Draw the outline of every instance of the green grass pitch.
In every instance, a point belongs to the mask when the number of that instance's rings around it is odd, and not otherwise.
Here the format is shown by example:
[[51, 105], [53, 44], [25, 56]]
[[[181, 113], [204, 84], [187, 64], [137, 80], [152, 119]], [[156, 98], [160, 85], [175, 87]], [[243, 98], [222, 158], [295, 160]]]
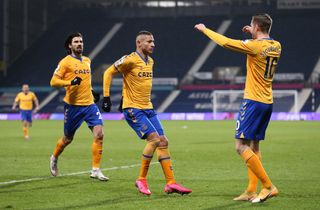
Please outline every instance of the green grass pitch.
[[[22, 137], [21, 121], [0, 121], [0, 209], [145, 209], [264, 209], [320, 209], [320, 122], [296, 121], [289, 122], [275, 121], [271, 122], [266, 135], [266, 141], [261, 143], [262, 157], [264, 166], [273, 182], [279, 189], [280, 195], [260, 204], [252, 204], [248, 202], [236, 202], [231, 199], [244, 190], [247, 182], [247, 170], [241, 159], [235, 152], [233, 140], [235, 121], [163, 121], [163, 125], [170, 142], [170, 147], [176, 180], [180, 183], [193, 190], [192, 194], [183, 196], [172, 194], [168, 195], [163, 192], [164, 184], [164, 177], [155, 157], [148, 173], [148, 181], [152, 195], [148, 197], [139, 194], [133, 184], [139, 172], [140, 157], [144, 144], [127, 125], [124, 121], [105, 121], [104, 130], [105, 134], [104, 149], [102, 165], [105, 174], [110, 178], [110, 182], [103, 182], [89, 178], [89, 171], [91, 167], [91, 150], [92, 136], [85, 124], [79, 129], [72, 144], [67, 147], [59, 160], [60, 177], [52, 178], [48, 169], [49, 159], [58, 138], [63, 134], [63, 121], [45, 121], [35, 121], [30, 131], [31, 140], [25, 141]], [[70, 175], [77, 172], [85, 172], [80, 174]]]

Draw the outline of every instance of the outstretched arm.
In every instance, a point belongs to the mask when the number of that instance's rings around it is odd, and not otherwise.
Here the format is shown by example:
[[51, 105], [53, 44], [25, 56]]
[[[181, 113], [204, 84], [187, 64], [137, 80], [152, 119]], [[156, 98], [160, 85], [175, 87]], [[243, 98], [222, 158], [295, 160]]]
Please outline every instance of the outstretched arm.
[[207, 28], [206, 27], [204, 24], [201, 23], [196, 25], [195, 24], [194, 28], [203, 33], [219, 45], [223, 47], [229, 42], [229, 38], [226, 37]]
[[[255, 49], [246, 43], [240, 40], [237, 40], [229, 38], [225, 36], [207, 28], [206, 27], [205, 25], [200, 23], [200, 24], [195, 25], [194, 28], [203, 33], [219, 45], [223, 47], [231, 50], [248, 54], [256, 54]], [[245, 26], [242, 30], [245, 32], [251, 33], [251, 27], [249, 26]]]

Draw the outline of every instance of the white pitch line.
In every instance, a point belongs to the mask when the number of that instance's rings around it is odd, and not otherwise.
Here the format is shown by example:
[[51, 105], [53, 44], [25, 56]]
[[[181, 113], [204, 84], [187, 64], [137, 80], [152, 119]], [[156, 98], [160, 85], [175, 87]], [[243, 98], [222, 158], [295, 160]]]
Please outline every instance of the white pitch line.
[[[17, 183], [21, 183], [35, 181], [40, 181], [54, 178], [56, 177], [49, 176], [47, 177], [37, 177], [28, 179], [20, 180], [12, 180], [4, 182], [0, 182], [0, 186], [3, 185], [13, 184]], [[141, 164], [132, 164], [134, 165], [122, 166], [118, 166], [110, 168], [106, 168], [100, 169], [103, 171], [107, 171], [123, 169], [127, 169], [139, 166], [141, 166]], [[57, 177], [61, 177], [70, 176], [78, 175], [90, 173], [90, 171], [83, 171], [79, 172], [76, 172], [65, 174], [58, 175]], [[151, 165], [159, 163], [157, 162], [152, 162]]]

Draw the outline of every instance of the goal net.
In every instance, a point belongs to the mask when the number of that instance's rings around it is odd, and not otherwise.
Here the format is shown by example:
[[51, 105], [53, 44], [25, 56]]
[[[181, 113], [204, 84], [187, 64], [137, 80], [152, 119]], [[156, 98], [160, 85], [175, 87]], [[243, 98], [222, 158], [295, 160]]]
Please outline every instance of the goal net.
[[[240, 104], [243, 98], [243, 90], [215, 90], [212, 94], [213, 113], [230, 112], [238, 112], [240, 108]], [[274, 98], [273, 107], [273, 112], [293, 112], [298, 113], [298, 90], [273, 90], [273, 100]]]

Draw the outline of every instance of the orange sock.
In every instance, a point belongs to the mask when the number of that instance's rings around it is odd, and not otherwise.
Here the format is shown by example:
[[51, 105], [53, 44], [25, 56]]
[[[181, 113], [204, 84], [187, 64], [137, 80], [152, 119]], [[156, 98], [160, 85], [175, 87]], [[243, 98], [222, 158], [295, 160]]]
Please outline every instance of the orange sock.
[[147, 156], [142, 155], [141, 166], [138, 179], [146, 179], [150, 164], [151, 160], [152, 160], [152, 156], [150, 157], [151, 156], [145, 157]]
[[[246, 191], [252, 193], [252, 192], [256, 192], [259, 179], [258, 178], [250, 168], [248, 168], [248, 180], [249, 178], [248, 185]], [[259, 152], [257, 153], [255, 153], [258, 157], [261, 162], [261, 153]]]
[[24, 126], [23, 125], [23, 129], [24, 137], [28, 136], [28, 127]]
[[261, 162], [256, 154], [249, 148], [250, 149], [246, 149], [241, 155], [243, 159], [246, 163], [248, 167], [258, 178], [261, 182], [264, 188], [268, 188], [269, 189], [272, 185], [271, 181], [268, 176], [261, 163]]
[[94, 139], [92, 145], [92, 168], [100, 168], [100, 164], [103, 150], [103, 140], [101, 139]]
[[53, 155], [55, 158], [59, 158], [57, 157], [62, 153], [64, 149], [67, 145], [63, 140], [63, 138], [60, 138], [57, 143], [53, 153]]
[[171, 184], [176, 183], [174, 177], [174, 175], [172, 167], [172, 162], [171, 160], [169, 151], [167, 147], [158, 147], [156, 151], [157, 153], [158, 159], [162, 167], [163, 172], [165, 176], [166, 182], [166, 184]]
[[154, 139], [156, 140], [151, 140], [147, 141], [147, 143], [144, 149], [142, 156], [141, 162], [141, 166], [138, 179], [146, 179], [150, 164], [151, 161], [155, 150], [157, 146], [158, 145], [160, 140], [158, 139]]

